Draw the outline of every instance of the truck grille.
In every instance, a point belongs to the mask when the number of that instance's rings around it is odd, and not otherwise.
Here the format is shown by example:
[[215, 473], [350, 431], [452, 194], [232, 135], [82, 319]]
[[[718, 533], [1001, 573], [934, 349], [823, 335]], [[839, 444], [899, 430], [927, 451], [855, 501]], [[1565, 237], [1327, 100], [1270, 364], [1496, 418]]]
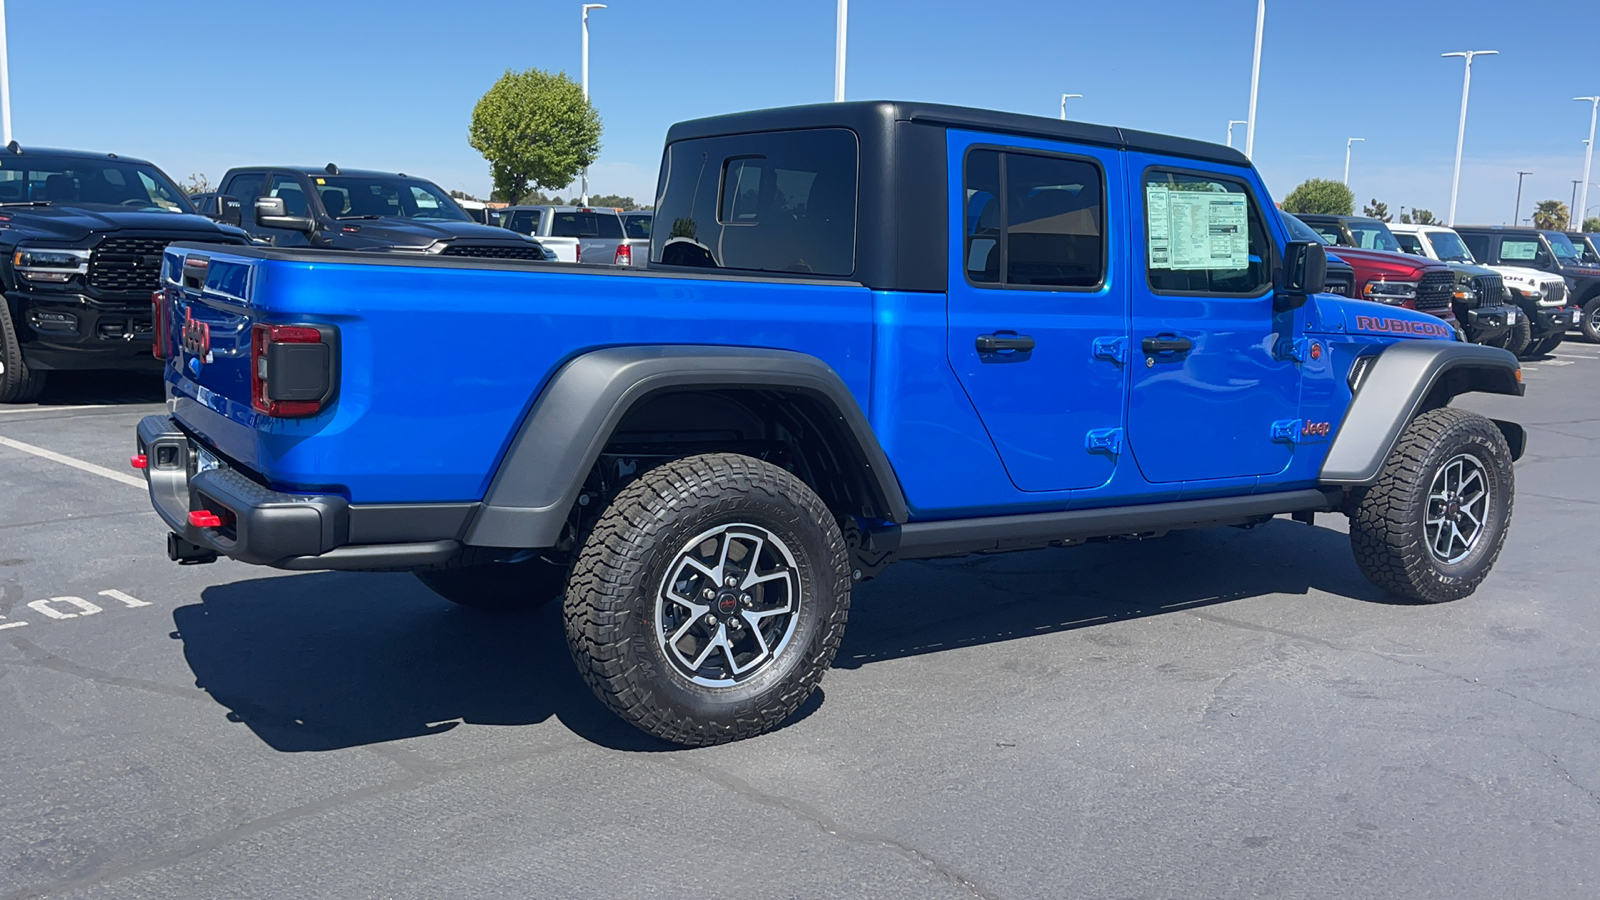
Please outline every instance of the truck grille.
[[1478, 308], [1487, 308], [1503, 305], [1506, 301], [1506, 294], [1501, 276], [1497, 275], [1481, 275], [1473, 278], [1472, 285], [1478, 299], [1477, 304]]
[[1420, 281], [1417, 291], [1416, 308], [1422, 311], [1441, 311], [1450, 309], [1454, 294], [1454, 272], [1445, 271], [1425, 274]]
[[1566, 294], [1566, 285], [1564, 281], [1555, 281], [1548, 286], [1546, 292], [1546, 301], [1551, 303], [1551, 305], [1559, 305], [1565, 302]]
[[169, 243], [183, 238], [173, 237], [112, 237], [101, 241], [92, 254], [88, 269], [88, 285], [95, 291], [108, 294], [148, 294], [158, 287], [163, 252]]
[[1342, 273], [1328, 273], [1324, 288], [1325, 292], [1347, 297], [1353, 296], [1353, 278]]
[[450, 244], [441, 251], [442, 256], [543, 261], [544, 257], [540, 247], [530, 244], [525, 246], [501, 245]]

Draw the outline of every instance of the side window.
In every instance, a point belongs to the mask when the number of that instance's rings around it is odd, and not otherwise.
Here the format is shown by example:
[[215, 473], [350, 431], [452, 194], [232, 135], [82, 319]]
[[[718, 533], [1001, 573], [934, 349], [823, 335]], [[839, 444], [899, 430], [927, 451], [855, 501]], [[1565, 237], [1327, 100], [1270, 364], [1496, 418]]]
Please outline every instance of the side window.
[[967, 156], [964, 190], [965, 267], [972, 282], [1019, 287], [1094, 288], [1102, 283], [1105, 271], [1104, 204], [1101, 169], [1087, 160], [977, 149]]
[[1420, 256], [1427, 256], [1426, 251], [1417, 234], [1402, 232], [1396, 232], [1394, 236], [1403, 252]]
[[536, 210], [519, 210], [513, 212], [504, 227], [524, 235], [534, 236], [538, 234], [540, 212]]
[[1492, 258], [1489, 252], [1489, 237], [1485, 235], [1467, 234], [1460, 234], [1462, 239], [1477, 261], [1486, 261]]
[[254, 201], [262, 195], [262, 187], [266, 177], [261, 173], [242, 173], [229, 181], [223, 193], [236, 197], [240, 202], [241, 212], [247, 222], [253, 220], [253, 211]]
[[1513, 237], [1507, 236], [1501, 238], [1500, 256], [1501, 260], [1508, 263], [1523, 263], [1535, 261], [1540, 255], [1539, 239], [1531, 237]]
[[292, 216], [308, 216], [309, 212], [307, 201], [302, 187], [294, 177], [287, 175], [277, 175], [272, 177], [267, 196], [274, 197], [282, 197], [285, 202], [285, 214]]
[[1256, 295], [1271, 286], [1269, 241], [1260, 212], [1244, 184], [1227, 177], [1148, 169], [1143, 179], [1146, 220], [1146, 255], [1149, 284], [1153, 291], [1170, 293]]
[[1319, 235], [1323, 238], [1326, 243], [1333, 246], [1348, 245], [1345, 241], [1342, 230], [1335, 224], [1317, 223], [1309, 226]]

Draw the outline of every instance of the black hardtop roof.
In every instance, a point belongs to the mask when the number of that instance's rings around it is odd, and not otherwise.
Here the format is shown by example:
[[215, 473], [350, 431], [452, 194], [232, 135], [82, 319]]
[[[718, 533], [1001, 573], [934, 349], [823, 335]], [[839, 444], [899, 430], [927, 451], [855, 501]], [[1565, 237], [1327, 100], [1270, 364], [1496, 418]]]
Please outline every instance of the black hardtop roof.
[[666, 140], [668, 144], [681, 140], [755, 132], [824, 127], [844, 127], [858, 132], [878, 130], [893, 122], [902, 121], [1089, 144], [1172, 155], [1231, 165], [1249, 166], [1249, 160], [1238, 150], [1208, 142], [1107, 126], [1012, 113], [930, 103], [879, 100], [816, 104], [734, 113], [681, 122], [670, 127]]
[[1458, 232], [1466, 230], [1475, 231], [1488, 231], [1526, 235], [1533, 234], [1546, 234], [1565, 233], [1557, 229], [1542, 229], [1530, 226], [1486, 225], [1456, 225], [1449, 227]]
[[70, 149], [24, 146], [15, 141], [0, 150], [0, 165], [5, 159], [52, 158], [74, 158], [90, 160], [105, 160], [110, 159], [135, 164], [154, 165], [147, 160], [116, 154]]
[[433, 182], [423, 177], [404, 173], [395, 173], [372, 170], [339, 168], [338, 173], [330, 173], [326, 166], [294, 165], [252, 165], [230, 167], [229, 172], [256, 170], [267, 170], [288, 171], [315, 177], [337, 177], [348, 176], [393, 178]]
[[1303, 221], [1310, 219], [1349, 221], [1383, 221], [1372, 216], [1365, 216], [1334, 214], [1300, 213], [1291, 213]]

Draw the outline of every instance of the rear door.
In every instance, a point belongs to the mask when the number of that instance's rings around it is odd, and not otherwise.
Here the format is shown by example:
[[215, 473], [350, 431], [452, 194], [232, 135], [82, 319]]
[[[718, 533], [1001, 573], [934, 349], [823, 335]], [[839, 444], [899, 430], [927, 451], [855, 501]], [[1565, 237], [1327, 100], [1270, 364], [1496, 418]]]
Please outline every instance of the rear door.
[[1025, 492], [1097, 487], [1111, 479], [1121, 448], [1126, 382], [1128, 296], [1124, 269], [1112, 268], [1110, 260], [1127, 258], [1122, 158], [1118, 151], [1033, 140], [996, 138], [952, 129], [948, 133], [952, 220], [948, 306], [948, 359], [995, 445], [1013, 484]]
[[1293, 357], [1299, 315], [1274, 312], [1272, 273], [1281, 237], [1277, 217], [1264, 217], [1265, 195], [1250, 171], [1130, 152], [1128, 159], [1135, 251], [1130, 289], [1132, 310], [1129, 442], [1141, 473], [1154, 484], [1269, 475], [1282, 471], [1291, 462], [1294, 435], [1286, 433], [1298, 415], [1301, 373]]

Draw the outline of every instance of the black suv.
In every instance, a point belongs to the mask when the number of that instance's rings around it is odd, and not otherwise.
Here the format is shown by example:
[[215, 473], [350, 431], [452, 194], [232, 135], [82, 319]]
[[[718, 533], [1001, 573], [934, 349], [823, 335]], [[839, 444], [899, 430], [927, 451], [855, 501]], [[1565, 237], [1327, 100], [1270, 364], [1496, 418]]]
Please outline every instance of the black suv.
[[1564, 233], [1559, 231], [1500, 226], [1455, 226], [1455, 230], [1480, 262], [1490, 265], [1515, 266], [1535, 269], [1561, 276], [1567, 294], [1560, 306], [1548, 303], [1530, 318], [1534, 340], [1539, 342], [1542, 333], [1553, 339], [1546, 342], [1546, 351], [1560, 341], [1554, 337], [1564, 334], [1569, 328], [1582, 326], [1590, 340], [1600, 340], [1600, 335], [1589, 331], [1595, 326], [1581, 310], [1592, 310], [1600, 306], [1600, 268], [1583, 265], [1581, 253]]
[[217, 195], [203, 211], [225, 222], [241, 225], [255, 242], [284, 247], [303, 247], [364, 251], [390, 251], [542, 262], [548, 258], [539, 243], [519, 234], [473, 221], [447, 193], [429, 181], [400, 173], [346, 170], [331, 163], [322, 169], [306, 167], [253, 167], [228, 170]]
[[173, 181], [150, 162], [110, 154], [24, 147], [13, 141], [0, 152], [0, 285], [6, 301], [0, 308], [0, 402], [28, 402], [38, 397], [49, 371], [65, 369], [160, 370], [160, 361], [151, 356], [152, 294], [157, 288], [165, 245], [175, 240], [201, 240], [213, 243], [246, 243], [245, 232], [203, 218]]

